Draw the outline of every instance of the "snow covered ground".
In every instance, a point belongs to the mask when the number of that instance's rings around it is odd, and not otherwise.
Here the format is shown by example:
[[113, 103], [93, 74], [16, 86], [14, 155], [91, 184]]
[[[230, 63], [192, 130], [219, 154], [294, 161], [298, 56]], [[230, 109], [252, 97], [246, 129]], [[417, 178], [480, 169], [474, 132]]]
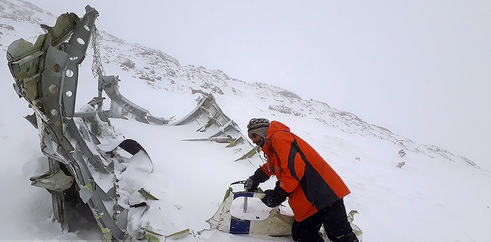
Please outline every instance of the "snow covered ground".
[[[344, 180], [352, 192], [345, 200], [347, 210], [355, 209], [359, 212], [354, 221], [363, 231], [364, 241], [488, 241], [491, 222], [491, 173], [455, 157], [446, 158], [437, 151], [421, 150], [426, 147], [389, 132], [383, 132], [347, 113], [340, 116], [340, 111], [313, 100], [306, 106], [307, 101], [278, 94], [275, 87], [229, 79], [219, 82], [209, 77], [217, 71], [189, 67], [178, 70], [197, 71], [187, 79], [177, 78], [174, 83], [166, 80], [146, 81], [136, 77], [137, 70], [124, 71], [115, 59], [108, 58], [105, 63], [106, 73], [121, 76], [121, 93], [156, 116], [182, 118], [195, 107], [198, 94], [192, 94], [189, 87], [201, 88], [208, 92], [210, 83], [224, 93], [213, 93], [222, 110], [244, 130], [249, 119], [253, 117], [263, 117], [285, 123], [297, 134], [316, 148]], [[111, 120], [117, 133], [139, 141], [148, 152], [154, 163], [154, 172], [135, 174], [135, 183], [141, 183], [160, 200], [152, 202], [151, 207], [144, 217], [157, 232], [167, 235], [188, 228], [192, 233], [179, 241], [292, 241], [290, 237], [278, 238], [259, 236], [233, 235], [214, 230], [208, 230], [209, 226], [205, 221], [215, 213], [230, 183], [249, 177], [262, 162], [257, 156], [247, 160], [233, 161], [248, 151], [208, 141], [192, 142], [181, 139], [209, 137], [213, 131], [195, 132], [201, 126], [196, 123], [183, 126], [163, 126], [143, 124], [132, 120]], [[46, 157], [40, 152], [38, 132], [22, 117], [32, 113], [23, 99], [19, 99], [12, 87], [13, 80], [7, 67], [6, 59], [0, 57], [0, 114], [0, 151], [3, 155], [0, 177], [0, 192], [2, 199], [0, 210], [0, 241], [58, 241], [71, 240], [84, 241], [101, 240], [100, 230], [96, 225], [81, 220], [82, 230], [68, 233], [62, 232], [58, 223], [52, 221], [51, 196], [44, 190], [30, 185], [29, 177], [44, 173], [47, 169]], [[16, 31], [6, 31], [5, 25], [1, 25], [0, 48], [5, 54], [8, 44], [20, 37], [31, 40], [41, 32], [38, 26], [27, 21], [8, 22], [6, 18], [0, 24], [10, 24]], [[81, 67], [78, 100], [79, 108], [97, 94], [97, 84], [90, 71], [91, 58], [87, 58]], [[398, 153], [402, 144], [393, 140], [402, 140], [408, 148], [403, 158]], [[102, 42], [114, 48], [125, 48], [125, 43]], [[132, 58], [137, 66], [149, 66], [142, 59]], [[273, 187], [274, 178], [260, 187], [266, 189]], [[55, 21], [45, 14], [40, 16], [50, 25]], [[281, 112], [278, 107], [287, 107], [296, 112]], [[400, 168], [396, 167], [402, 160], [406, 164]], [[0, 0], [2, 4], [9, 2]]]

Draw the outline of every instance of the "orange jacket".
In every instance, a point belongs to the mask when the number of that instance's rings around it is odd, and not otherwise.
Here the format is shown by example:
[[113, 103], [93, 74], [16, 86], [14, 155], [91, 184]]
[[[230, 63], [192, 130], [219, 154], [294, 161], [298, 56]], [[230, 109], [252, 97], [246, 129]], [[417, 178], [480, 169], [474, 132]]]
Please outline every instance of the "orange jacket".
[[312, 215], [321, 209], [351, 193], [342, 180], [330, 166], [309, 144], [297, 136], [293, 134], [287, 126], [277, 121], [272, 121], [267, 133], [267, 141], [263, 148], [263, 152], [268, 156], [268, 162], [261, 167], [264, 172], [270, 176], [275, 174], [279, 182], [280, 187], [289, 193], [289, 203], [294, 213], [295, 220], [299, 222]]

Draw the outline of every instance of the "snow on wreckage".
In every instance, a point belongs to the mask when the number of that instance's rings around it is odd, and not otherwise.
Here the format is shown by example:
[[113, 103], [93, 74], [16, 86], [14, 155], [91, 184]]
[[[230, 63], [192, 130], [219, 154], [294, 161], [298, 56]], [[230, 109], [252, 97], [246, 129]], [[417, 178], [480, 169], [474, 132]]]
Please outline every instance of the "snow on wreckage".
[[[184, 125], [194, 122], [204, 123], [197, 131], [203, 133], [212, 130], [213, 134], [206, 138], [188, 139], [186, 141], [196, 141], [207, 140], [222, 143], [228, 143], [227, 147], [238, 146], [249, 151], [236, 159], [241, 160], [253, 157], [257, 152], [256, 148], [243, 136], [238, 126], [222, 112], [212, 95], [196, 90], [192, 92], [202, 94], [195, 109], [182, 119], [177, 121], [151, 115], [149, 111], [131, 102], [120, 93], [117, 76], [106, 76], [100, 59], [98, 33], [94, 23], [99, 13], [88, 5], [82, 19], [73, 13], [66, 13], [59, 16], [54, 27], [41, 25], [47, 34], [40, 35], [34, 44], [22, 39], [12, 42], [7, 51], [8, 66], [15, 81], [13, 86], [18, 95], [26, 100], [34, 113], [25, 117], [39, 132], [41, 150], [47, 156], [49, 170], [43, 175], [31, 177], [32, 185], [47, 189], [52, 196], [53, 218], [60, 223], [64, 231], [72, 231], [76, 225], [77, 216], [92, 216], [101, 230], [104, 241], [153, 240], [190, 234], [188, 228], [167, 236], [157, 233], [158, 229], [145, 222], [142, 217], [158, 199], [147, 190], [142, 182], [134, 181], [136, 172], [152, 173], [153, 165], [149, 155], [137, 141], [119, 137], [114, 131], [108, 118], [131, 118], [140, 122], [158, 125]], [[254, 234], [264, 234], [274, 236], [289, 235], [293, 216], [281, 214], [279, 207], [270, 210], [268, 216], [260, 220], [237, 217], [231, 214], [232, 200], [241, 197], [262, 197], [262, 193], [234, 192], [230, 187], [223, 202], [214, 216], [207, 220], [211, 228], [229, 233]], [[98, 82], [98, 96], [89, 101], [79, 112], [75, 112], [79, 67], [85, 56], [90, 41], [94, 51], [92, 71]], [[109, 110], [103, 110], [103, 91], [111, 101]], [[138, 189], [128, 188], [128, 183], [141, 185]], [[353, 225], [360, 238], [362, 232]], [[244, 203], [244, 213], [248, 209]]]

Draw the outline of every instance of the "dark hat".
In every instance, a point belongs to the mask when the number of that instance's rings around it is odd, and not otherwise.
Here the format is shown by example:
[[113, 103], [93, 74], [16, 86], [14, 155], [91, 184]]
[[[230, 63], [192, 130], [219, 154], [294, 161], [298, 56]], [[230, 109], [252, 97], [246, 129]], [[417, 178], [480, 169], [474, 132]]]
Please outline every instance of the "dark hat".
[[268, 129], [270, 124], [269, 120], [265, 118], [252, 118], [247, 126], [248, 130], [248, 135], [250, 138], [252, 134], [255, 133], [265, 138], [266, 138]]

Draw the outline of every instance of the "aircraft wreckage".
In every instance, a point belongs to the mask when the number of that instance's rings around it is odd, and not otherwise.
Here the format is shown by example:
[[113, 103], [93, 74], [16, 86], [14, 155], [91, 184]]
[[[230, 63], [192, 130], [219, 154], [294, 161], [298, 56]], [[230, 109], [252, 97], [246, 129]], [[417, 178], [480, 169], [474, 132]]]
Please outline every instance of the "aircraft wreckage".
[[[34, 113], [25, 117], [39, 132], [41, 150], [48, 160], [48, 170], [45, 174], [29, 178], [32, 185], [47, 189], [51, 193], [54, 218], [65, 231], [69, 231], [71, 213], [84, 207], [86, 212], [93, 216], [101, 230], [105, 241], [157, 240], [161, 238], [169, 238], [143, 227], [129, 229], [134, 209], [142, 206], [148, 209], [149, 201], [158, 199], [151, 194], [143, 187], [138, 190], [140, 201], [130, 201], [129, 197], [134, 195], [119, 185], [118, 181], [131, 178], [131, 166], [137, 163], [145, 163], [148, 173], [152, 172], [152, 162], [149, 155], [137, 141], [129, 139], [119, 140], [108, 138], [103, 131], [112, 129], [108, 118], [132, 118], [140, 122], [158, 125], [185, 125], [198, 119], [207, 120], [206, 125], [197, 130], [202, 132], [213, 125], [218, 126], [217, 132], [205, 139], [187, 139], [191, 141], [209, 140], [234, 146], [240, 143], [249, 147], [250, 151], [236, 160], [251, 158], [257, 153], [256, 148], [245, 139], [237, 125], [223, 113], [215, 101], [213, 95], [193, 90], [202, 94], [195, 109], [182, 119], [177, 121], [151, 115], [149, 111], [131, 102], [120, 93], [117, 76], [105, 76], [100, 58], [95, 21], [99, 13], [93, 8], [87, 5], [86, 12], [82, 18], [73, 13], [66, 13], [58, 16], [55, 26], [40, 25], [46, 33], [39, 36], [34, 44], [23, 39], [19, 39], [11, 43], [7, 51], [8, 66], [15, 81], [13, 86], [18, 96], [26, 100]], [[249, 234], [262, 234], [274, 236], [288, 236], [294, 217], [280, 213], [279, 207], [272, 209], [265, 218], [257, 219], [240, 218], [230, 213], [233, 200], [237, 198], [247, 199], [262, 197], [263, 193], [235, 192], [230, 187], [223, 201], [215, 215], [208, 220], [211, 229], [217, 229], [228, 233]], [[79, 66], [83, 61], [90, 42], [93, 46], [94, 56], [93, 73], [98, 82], [98, 96], [89, 101], [79, 112], [75, 111]], [[103, 92], [111, 99], [110, 110], [102, 110], [104, 97]], [[362, 233], [356, 225], [352, 224], [360, 240]], [[189, 234], [188, 229], [175, 234]]]

